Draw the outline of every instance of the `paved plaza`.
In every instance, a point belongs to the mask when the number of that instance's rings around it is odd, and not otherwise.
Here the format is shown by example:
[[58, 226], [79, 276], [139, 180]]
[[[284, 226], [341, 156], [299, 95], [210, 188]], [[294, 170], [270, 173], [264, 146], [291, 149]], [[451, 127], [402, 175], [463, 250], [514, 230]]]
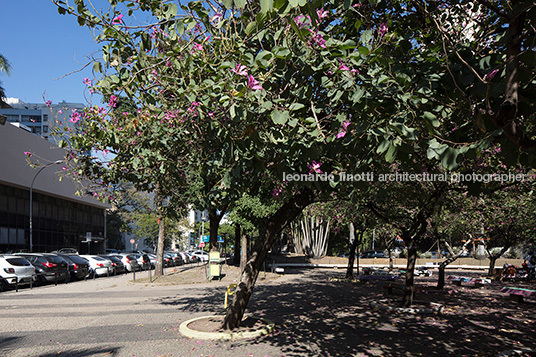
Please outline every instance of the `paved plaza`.
[[[371, 303], [384, 298], [379, 282], [356, 283], [330, 281], [330, 277], [343, 277], [343, 269], [310, 269], [306, 270], [288, 270], [282, 277], [258, 283], [249, 305], [249, 312], [276, 322], [274, 334], [250, 340], [230, 341], [197, 340], [181, 336], [178, 331], [180, 323], [194, 317], [222, 313], [227, 281], [182, 285], [161, 285], [131, 282], [132, 275], [114, 277], [0, 293], [0, 355], [13, 357], [22, 356], [134, 356], [138, 357], [175, 356], [409, 356], [415, 355], [436, 356], [495, 356], [502, 351], [535, 349], [536, 343], [534, 328], [536, 317], [536, 305], [530, 301], [522, 304], [510, 302], [497, 283], [485, 287], [457, 286], [448, 285], [444, 291], [424, 290], [417, 298], [444, 303], [443, 314], [418, 316], [372, 310]], [[431, 288], [436, 275], [428, 279], [417, 279], [417, 283]]]

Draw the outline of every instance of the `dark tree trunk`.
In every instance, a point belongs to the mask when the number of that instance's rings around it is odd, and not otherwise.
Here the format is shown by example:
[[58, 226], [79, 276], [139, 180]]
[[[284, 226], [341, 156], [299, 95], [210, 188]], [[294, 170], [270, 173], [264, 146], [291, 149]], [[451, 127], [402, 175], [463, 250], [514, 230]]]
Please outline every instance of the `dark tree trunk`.
[[234, 248], [233, 261], [233, 265], [238, 266], [240, 265], [240, 254], [241, 234], [241, 226], [237, 223], [235, 223], [235, 231]]
[[278, 237], [280, 232], [293, 221], [304, 208], [314, 201], [314, 192], [305, 188], [304, 190], [296, 194], [273, 215], [267, 219], [266, 224], [255, 244], [255, 248], [242, 273], [232, 301], [227, 310], [222, 326], [226, 330], [232, 330], [239, 327], [254, 287], [259, 272], [270, 248]]
[[410, 242], [408, 250], [407, 266], [405, 276], [405, 286], [403, 299], [402, 304], [403, 307], [409, 307], [413, 304], [414, 292], [414, 273], [417, 256], [417, 249], [413, 242]]
[[209, 211], [209, 232], [210, 230], [209, 249], [211, 251], [217, 251], [218, 249], [217, 236], [220, 222], [223, 216], [223, 212], [219, 213], [218, 215], [216, 209], [212, 209], [210, 210]]

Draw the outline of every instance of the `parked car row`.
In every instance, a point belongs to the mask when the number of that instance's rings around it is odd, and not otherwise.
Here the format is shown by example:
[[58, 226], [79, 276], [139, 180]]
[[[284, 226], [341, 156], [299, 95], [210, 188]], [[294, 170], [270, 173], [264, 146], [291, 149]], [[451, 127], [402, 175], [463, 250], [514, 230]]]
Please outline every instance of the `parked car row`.
[[[27, 285], [31, 284], [42, 285], [49, 283], [57, 283], [96, 277], [114, 275], [137, 271], [154, 269], [156, 265], [156, 255], [141, 252], [121, 253], [111, 253], [99, 255], [80, 255], [74, 251], [62, 250], [50, 253], [26, 253], [0, 254], [0, 292], [16, 285]], [[164, 267], [171, 267], [201, 261], [198, 257], [188, 252], [165, 252], [164, 257]]]

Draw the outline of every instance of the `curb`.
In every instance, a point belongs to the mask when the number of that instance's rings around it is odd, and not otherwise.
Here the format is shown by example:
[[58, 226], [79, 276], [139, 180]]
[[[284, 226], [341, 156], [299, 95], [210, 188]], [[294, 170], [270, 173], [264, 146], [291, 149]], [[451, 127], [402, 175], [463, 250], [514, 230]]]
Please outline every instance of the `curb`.
[[239, 332], [213, 332], [197, 331], [189, 328], [188, 325], [193, 322], [202, 319], [213, 317], [223, 317], [223, 315], [214, 315], [212, 316], [204, 316], [191, 319], [184, 322], [179, 326], [179, 332], [186, 337], [207, 340], [229, 340], [244, 339], [255, 338], [264, 335], [270, 334], [274, 330], [275, 324], [268, 320], [256, 317], [249, 317], [263, 321], [268, 325], [258, 330]]

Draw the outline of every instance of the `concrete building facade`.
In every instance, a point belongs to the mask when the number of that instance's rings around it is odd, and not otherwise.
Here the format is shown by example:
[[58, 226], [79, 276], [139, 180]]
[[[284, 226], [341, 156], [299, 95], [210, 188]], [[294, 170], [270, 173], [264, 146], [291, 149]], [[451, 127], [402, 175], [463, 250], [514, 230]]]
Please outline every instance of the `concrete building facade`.
[[[66, 247], [74, 248], [83, 253], [103, 253], [106, 245], [106, 210], [108, 206], [88, 196], [80, 196], [76, 194], [79, 188], [76, 183], [67, 177], [60, 180], [59, 174], [62, 170], [62, 162], [65, 152], [57, 146], [9, 123], [0, 126], [0, 147], [3, 153], [0, 157], [0, 252], [23, 250], [39, 252], [50, 251]], [[27, 153], [31, 153], [31, 158], [41, 164], [34, 168], [27, 163]]]

